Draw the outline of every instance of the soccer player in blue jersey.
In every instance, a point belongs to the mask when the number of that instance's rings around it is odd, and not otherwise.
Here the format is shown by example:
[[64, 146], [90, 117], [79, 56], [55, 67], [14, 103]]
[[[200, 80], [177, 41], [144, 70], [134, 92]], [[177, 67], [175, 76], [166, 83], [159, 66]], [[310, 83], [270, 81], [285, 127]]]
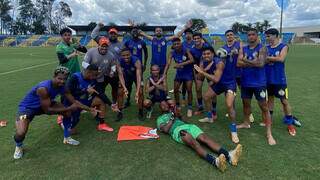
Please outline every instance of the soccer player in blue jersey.
[[[240, 42], [238, 42], [233, 39], [233, 41], [227, 41], [227, 44], [222, 47], [227, 53], [227, 56], [224, 58], [220, 58], [223, 60], [224, 64], [223, 72], [220, 81], [211, 88], [213, 89], [209, 89], [210, 96], [214, 98], [222, 93], [224, 93], [225, 97], [225, 102], [231, 122], [229, 126], [231, 133], [231, 138], [234, 143], [239, 143], [239, 139], [237, 134], [236, 121], [236, 114], [234, 104], [234, 102], [236, 94], [236, 87], [237, 89], [236, 80], [236, 68], [238, 56], [238, 51], [240, 48]], [[211, 117], [213, 116], [203, 119], [201, 119], [200, 122], [213, 122]], [[232, 29], [225, 32], [226, 37], [227, 36], [231, 36], [233, 33]]]
[[[193, 33], [192, 29], [189, 28], [185, 30], [184, 33], [185, 38], [182, 44], [184, 48], [186, 48], [190, 50], [194, 45], [193, 37]], [[185, 82], [182, 86], [182, 102], [183, 106], [186, 102], [186, 95], [187, 91], [186, 89], [186, 85]]]
[[150, 77], [148, 78], [146, 82], [145, 91], [149, 94], [148, 98], [144, 100], [144, 106], [147, 110], [147, 118], [150, 119], [152, 114], [153, 109], [152, 106], [156, 103], [160, 103], [160, 108], [162, 112], [168, 112], [169, 110], [169, 105], [168, 101], [171, 100], [167, 98], [167, 85], [165, 80], [161, 78], [160, 73], [160, 69], [158, 65], [152, 65], [150, 69], [151, 73]]
[[193, 58], [189, 50], [188, 49], [183, 47], [180, 38], [175, 38], [172, 40], [173, 46], [172, 44], [172, 49], [173, 49], [169, 55], [169, 57], [167, 65], [165, 69], [166, 73], [167, 72], [173, 60], [175, 63], [174, 67], [176, 70], [176, 75], [174, 81], [174, 94], [176, 103], [179, 108], [180, 102], [180, 88], [183, 83], [187, 84], [186, 85], [188, 97], [188, 106], [187, 117], [191, 117], [192, 115], [192, 86], [194, 77], [193, 76]]
[[219, 57], [215, 56], [215, 52], [213, 48], [214, 47], [209, 46], [207, 47], [203, 47], [202, 52], [202, 59], [198, 67], [195, 63], [194, 67], [198, 74], [198, 78], [202, 80], [207, 79], [209, 85], [208, 89], [204, 95], [205, 109], [207, 113], [207, 117], [198, 121], [202, 122], [214, 122], [215, 119], [213, 114], [216, 112], [214, 107], [212, 106], [213, 98], [215, 98], [213, 90], [214, 86], [220, 81], [223, 71], [224, 67], [224, 63]]
[[139, 37], [139, 31], [137, 28], [133, 28], [131, 32], [131, 34], [132, 38], [125, 42], [125, 47], [129, 48], [132, 55], [137, 57], [141, 62], [141, 63], [143, 66], [143, 73], [146, 69], [148, 57], [148, 50], [144, 41], [144, 40]]
[[286, 58], [289, 47], [285, 44], [280, 42], [279, 37], [279, 30], [272, 28], [265, 31], [266, 39], [269, 44], [267, 47], [268, 52], [267, 57], [267, 62], [265, 66], [266, 70], [267, 80], [268, 104], [271, 116], [272, 116], [273, 112], [274, 104], [274, 97], [279, 98], [281, 102], [285, 116], [284, 115], [283, 121], [288, 127], [288, 131], [291, 136], [296, 136], [296, 131], [293, 125], [298, 121], [292, 116], [292, 110], [288, 100], [287, 79], [286, 81], [285, 66]]
[[[198, 66], [199, 66], [200, 63], [202, 58], [202, 51], [204, 47], [208, 47], [212, 46], [204, 41], [201, 33], [198, 32], [193, 34], [193, 38], [194, 44], [190, 50], [191, 53], [194, 59], [194, 64]], [[197, 71], [195, 71], [195, 79], [196, 93], [197, 97], [198, 109], [195, 113], [195, 115], [197, 115], [201, 114], [204, 109], [203, 106], [202, 91], [202, 87], [203, 81], [204, 79], [202, 75], [199, 75]], [[216, 100], [214, 99], [213, 98], [212, 107], [215, 109], [216, 106]], [[216, 119], [216, 109], [213, 113], [213, 118]]]
[[22, 145], [29, 127], [29, 125], [34, 118], [36, 116], [44, 114], [51, 115], [58, 114], [66, 116], [70, 116], [71, 113], [80, 107], [78, 102], [73, 103], [71, 106], [67, 107], [60, 103], [55, 101], [56, 96], [65, 94], [65, 83], [69, 75], [69, 70], [64, 67], [57, 67], [54, 72], [54, 75], [52, 79], [41, 82], [30, 90], [20, 103], [19, 105], [16, 122], [16, 132], [14, 136], [14, 140], [16, 144], [14, 155], [14, 159], [18, 159], [22, 158], [23, 154], [23, 150]]
[[[131, 32], [131, 34], [132, 38], [125, 42], [125, 47], [129, 48], [132, 56], [136, 56], [141, 62], [142, 68], [142, 73], [146, 70], [147, 64], [148, 54], [148, 50], [146, 46], [146, 43], [140, 38], [139, 37], [139, 32], [137, 28], [133, 28]], [[130, 101], [131, 93], [129, 90], [128, 95], [128, 97], [125, 104], [125, 107], [129, 107], [130, 105]], [[142, 77], [143, 79], [143, 76]], [[143, 80], [142, 81], [143, 83]]]
[[[131, 55], [131, 51], [127, 48], [123, 48], [121, 51], [120, 65], [122, 69], [124, 78], [125, 80], [125, 85], [129, 92], [131, 91], [133, 83], [135, 83], [136, 87], [136, 89], [135, 100], [138, 106], [138, 116], [140, 120], [143, 120], [143, 95], [142, 74], [142, 68], [141, 61], [136, 57]], [[120, 112], [122, 112], [123, 106], [124, 96], [124, 92], [122, 91], [123, 87], [120, 87], [119, 100], [119, 106]], [[122, 119], [117, 119], [120, 120]]]
[[167, 63], [167, 46], [168, 42], [177, 37], [181, 37], [184, 31], [192, 26], [192, 22], [193, 21], [189, 20], [181, 31], [180, 31], [175, 35], [167, 37], [164, 37], [163, 31], [162, 28], [159, 27], [155, 28], [155, 37], [147, 34], [140, 30], [139, 33], [141, 35], [151, 41], [152, 51], [151, 65], [157, 64], [160, 68], [160, 72], [161, 76], [164, 75], [164, 79], [165, 77], [167, 72], [165, 72], [165, 68]]
[[[64, 100], [64, 104], [66, 107], [69, 106], [77, 101], [80, 102], [80, 108], [76, 111], [72, 112], [71, 116], [63, 116], [64, 137], [63, 144], [78, 145], [80, 144], [80, 142], [71, 138], [72, 132], [75, 132], [75, 128], [78, 123], [80, 119], [81, 110], [83, 109], [91, 111], [95, 117], [97, 124], [97, 131], [108, 131], [110, 132], [114, 130], [106, 124], [104, 120], [106, 112], [106, 107], [105, 103], [101, 100], [99, 96], [99, 92], [94, 89], [97, 83], [96, 80], [99, 74], [98, 70], [100, 70], [98, 66], [94, 64], [89, 64], [82, 72], [74, 73], [68, 80], [66, 86], [66, 92]], [[98, 111], [96, 113], [95, 109]]]
[[250, 122], [249, 118], [251, 111], [251, 101], [253, 94], [258, 102], [260, 108], [262, 112], [262, 117], [266, 125], [267, 133], [267, 140], [269, 145], [275, 145], [276, 142], [272, 135], [271, 126], [272, 122], [266, 98], [267, 94], [266, 87], [266, 76], [264, 67], [266, 58], [266, 49], [259, 41], [258, 37], [258, 33], [256, 29], [251, 29], [247, 32], [248, 40], [248, 45], [240, 49], [237, 66], [242, 68], [241, 85], [241, 97], [243, 101], [243, 107], [244, 115], [245, 119], [243, 123], [237, 126], [237, 128], [250, 128]]

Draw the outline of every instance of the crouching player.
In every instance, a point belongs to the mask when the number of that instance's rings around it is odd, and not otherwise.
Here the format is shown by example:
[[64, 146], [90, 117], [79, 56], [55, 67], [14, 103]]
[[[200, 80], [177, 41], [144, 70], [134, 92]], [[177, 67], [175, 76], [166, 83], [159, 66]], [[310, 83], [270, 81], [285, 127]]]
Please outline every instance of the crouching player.
[[20, 159], [23, 155], [23, 151], [22, 147], [29, 125], [35, 116], [46, 114], [48, 115], [61, 114], [65, 116], [70, 116], [71, 112], [75, 111], [79, 106], [78, 102], [72, 103], [70, 107], [65, 107], [60, 103], [54, 101], [57, 95], [63, 95], [65, 87], [65, 82], [69, 75], [69, 70], [64, 67], [57, 67], [54, 72], [53, 79], [44, 81], [33, 87], [19, 104], [19, 110], [17, 114], [16, 125], [16, 132], [14, 136], [14, 140], [16, 144], [14, 155], [14, 159]]
[[147, 110], [147, 118], [150, 119], [152, 114], [153, 109], [152, 106], [156, 103], [160, 103], [160, 108], [162, 112], [168, 112], [169, 108], [167, 94], [167, 87], [165, 79], [161, 78], [160, 75], [160, 67], [157, 65], [152, 65], [151, 68], [151, 75], [147, 80], [145, 88], [145, 92], [149, 92], [149, 98], [148, 98], [144, 100], [144, 106]]
[[[162, 132], [170, 135], [176, 142], [184, 144], [192, 148], [202, 158], [223, 172], [226, 168], [226, 162], [228, 162], [234, 166], [237, 166], [240, 157], [242, 152], [242, 145], [238, 144], [234, 150], [228, 151], [222, 147], [203, 132], [200, 128], [193, 124], [188, 124], [182, 120], [180, 116], [178, 111], [174, 108], [175, 110], [171, 113], [164, 114], [157, 118], [157, 128]], [[208, 153], [204, 147], [205, 145], [212, 151], [218, 154], [218, 157], [216, 157], [210, 153]]]

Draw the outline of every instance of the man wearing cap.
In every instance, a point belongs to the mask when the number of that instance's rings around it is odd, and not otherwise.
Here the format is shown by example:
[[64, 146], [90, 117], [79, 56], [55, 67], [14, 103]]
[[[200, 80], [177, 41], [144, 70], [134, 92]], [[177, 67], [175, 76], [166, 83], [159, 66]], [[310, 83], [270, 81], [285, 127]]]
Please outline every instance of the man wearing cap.
[[[85, 68], [91, 64], [96, 64], [99, 68], [99, 74], [97, 78], [97, 82], [96, 89], [99, 93], [99, 97], [107, 104], [111, 105], [114, 111], [117, 111], [117, 97], [118, 93], [119, 81], [124, 90], [125, 94], [128, 92], [125, 83], [121, 67], [120, 68], [119, 62], [115, 54], [109, 51], [109, 45], [110, 43], [107, 37], [101, 37], [98, 42], [99, 46], [89, 49], [84, 58], [82, 65]], [[113, 102], [111, 102], [105, 94], [105, 89], [108, 84], [112, 85], [113, 97]], [[114, 91], [115, 93], [116, 96], [114, 96]]]

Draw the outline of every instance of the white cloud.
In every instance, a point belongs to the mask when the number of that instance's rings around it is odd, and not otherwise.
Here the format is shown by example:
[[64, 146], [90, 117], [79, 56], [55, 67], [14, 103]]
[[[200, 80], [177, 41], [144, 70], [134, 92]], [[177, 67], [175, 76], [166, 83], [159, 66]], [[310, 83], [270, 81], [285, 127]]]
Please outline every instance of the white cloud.
[[[92, 21], [102, 21], [106, 23], [110, 22], [114, 22], [118, 24], [126, 24], [129, 18], [139, 22], [146, 22], [151, 25], [178, 25], [178, 30], [189, 18], [201, 18], [206, 21], [211, 31], [216, 32], [223, 32], [227, 29], [236, 21], [243, 23], [253, 23], [257, 21], [269, 20], [274, 27], [278, 27], [280, 20], [280, 10], [274, 0], [228, 0], [224, 1], [216, 0], [162, 0], [160, 1], [146, 0], [64, 0], [71, 6], [73, 13], [73, 17], [67, 22], [70, 24], [87, 24]], [[320, 0], [292, 0], [284, 15], [284, 26], [295, 26], [320, 24]]]

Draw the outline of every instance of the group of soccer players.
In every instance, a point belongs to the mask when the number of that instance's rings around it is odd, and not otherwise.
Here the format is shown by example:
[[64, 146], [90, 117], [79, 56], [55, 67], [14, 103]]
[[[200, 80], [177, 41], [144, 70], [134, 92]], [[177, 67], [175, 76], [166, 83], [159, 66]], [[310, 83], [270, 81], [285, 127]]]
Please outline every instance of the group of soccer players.
[[[242, 149], [237, 131], [242, 128], [250, 128], [253, 121], [251, 110], [251, 100], [254, 95], [261, 110], [263, 122], [259, 124], [266, 127], [268, 145], [276, 145], [271, 129], [274, 97], [279, 98], [283, 107], [284, 115], [283, 122], [287, 125], [289, 134], [295, 137], [296, 131], [293, 125], [300, 125], [298, 120], [292, 115], [291, 108], [288, 102], [288, 92], [284, 65], [288, 51], [288, 46], [280, 41], [278, 30], [271, 28], [265, 32], [268, 45], [264, 46], [260, 41], [257, 30], [253, 29], [248, 30], [247, 35], [248, 42], [244, 44], [236, 39], [235, 33], [231, 30], [225, 31], [226, 44], [215, 51], [212, 45], [205, 40], [200, 33], [191, 31], [192, 22], [188, 21], [182, 30], [175, 35], [166, 37], [161, 28], [156, 28], [153, 36], [148, 35], [132, 24], [131, 37], [128, 41], [124, 42], [119, 41], [119, 33], [115, 27], [108, 30], [107, 36], [103, 36], [99, 33], [104, 26], [101, 22], [93, 30], [91, 36], [97, 42], [97, 46], [87, 50], [86, 48], [76, 43], [71, 34], [71, 30], [67, 28], [61, 30], [61, 41], [57, 46], [56, 51], [60, 66], [56, 68], [52, 79], [41, 82], [32, 88], [20, 103], [16, 121], [16, 133], [13, 138], [16, 144], [14, 159], [20, 159], [23, 155], [22, 145], [30, 123], [36, 115], [46, 114], [51, 115], [58, 114], [58, 122], [64, 133], [63, 143], [78, 146], [80, 142], [71, 137], [83, 111], [91, 112], [97, 122], [97, 130], [110, 132], [114, 130], [105, 122], [106, 109], [109, 105], [112, 111], [117, 113], [116, 121], [120, 121], [124, 118], [123, 109], [131, 106], [130, 99], [134, 82], [136, 88], [134, 97], [138, 110], [138, 116], [141, 121], [145, 118], [143, 109], [147, 109], [146, 118], [151, 119], [154, 104], [159, 103], [162, 115], [157, 118], [157, 126], [160, 131], [170, 134], [175, 141], [188, 145], [193, 149], [203, 158], [223, 171], [226, 167], [225, 163], [229, 162], [233, 165], [237, 165]], [[217, 96], [224, 93], [227, 112], [227, 116], [230, 120], [229, 130], [232, 142], [238, 144], [236, 148], [229, 152], [216, 143], [210, 138], [196, 125], [188, 124], [182, 119], [180, 97], [182, 93], [182, 102], [187, 98], [187, 117], [204, 114], [205, 117], [198, 121], [205, 123], [213, 123], [217, 118]], [[235, 110], [235, 99], [238, 86], [239, 87], [243, 104], [244, 122], [237, 125], [237, 116]], [[167, 73], [173, 67], [176, 72], [174, 79], [173, 100], [169, 96], [167, 83], [171, 80]], [[142, 37], [151, 42], [151, 58], [150, 73], [144, 81], [143, 77], [147, 72], [148, 49]], [[193, 84], [195, 84], [197, 104], [197, 110], [193, 113]], [[202, 148], [200, 144], [206, 145], [220, 156], [215, 157]], [[108, 84], [110, 84], [112, 97], [110, 101], [105, 91]], [[83, 70], [80, 72], [79, 53], [85, 53], [84, 58], [81, 64]], [[204, 81], [209, 84], [203, 95], [203, 87]], [[171, 50], [167, 54], [168, 42], [172, 43]], [[60, 95], [60, 102], [54, 100]], [[180, 39], [184, 34], [184, 40]]]

